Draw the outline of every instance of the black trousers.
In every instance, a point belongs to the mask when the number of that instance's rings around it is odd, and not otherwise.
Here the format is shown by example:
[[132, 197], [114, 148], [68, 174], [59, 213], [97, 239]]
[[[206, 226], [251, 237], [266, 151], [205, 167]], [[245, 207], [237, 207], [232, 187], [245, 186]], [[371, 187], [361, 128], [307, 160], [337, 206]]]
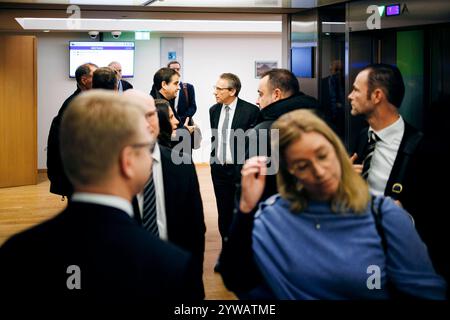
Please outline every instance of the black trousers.
[[238, 183], [236, 175], [237, 166], [232, 164], [220, 165], [222, 164], [211, 164], [211, 173], [218, 212], [218, 225], [220, 234], [223, 240], [227, 235], [233, 219], [233, 211], [235, 207], [235, 202], [236, 184]]

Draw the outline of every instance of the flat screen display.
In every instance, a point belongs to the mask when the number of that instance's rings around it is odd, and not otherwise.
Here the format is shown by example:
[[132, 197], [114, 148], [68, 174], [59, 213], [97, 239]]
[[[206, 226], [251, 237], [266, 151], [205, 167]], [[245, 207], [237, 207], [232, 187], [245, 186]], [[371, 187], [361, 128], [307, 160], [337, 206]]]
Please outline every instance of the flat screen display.
[[394, 5], [392, 5], [386, 6], [386, 16], [393, 16], [400, 15], [400, 5], [398, 4]]
[[135, 42], [77, 42], [71, 41], [69, 45], [70, 65], [70, 69], [69, 73], [70, 77], [75, 77], [75, 70], [82, 64], [90, 62], [95, 64], [99, 67], [107, 66], [110, 62], [115, 61], [119, 62], [122, 67], [122, 77], [128, 78], [134, 76], [134, 62]]

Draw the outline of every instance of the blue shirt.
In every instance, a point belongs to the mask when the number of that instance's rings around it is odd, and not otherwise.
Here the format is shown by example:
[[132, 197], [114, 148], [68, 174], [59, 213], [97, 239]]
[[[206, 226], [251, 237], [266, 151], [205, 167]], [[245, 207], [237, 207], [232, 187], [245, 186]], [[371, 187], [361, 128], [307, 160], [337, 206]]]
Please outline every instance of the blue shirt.
[[[255, 260], [267, 283], [278, 299], [388, 299], [389, 295], [386, 289], [387, 274], [397, 289], [407, 294], [420, 298], [445, 299], [446, 282], [434, 272], [425, 244], [421, 240], [416, 231], [409, 215], [389, 198], [385, 199], [382, 208], [382, 222], [388, 246], [386, 257], [369, 206], [364, 214], [356, 214], [352, 212], [332, 213], [329, 203], [311, 202], [302, 213], [292, 213], [288, 201], [277, 195], [264, 202], [255, 216], [252, 240]], [[376, 276], [374, 269], [379, 270], [379, 289], [369, 285]]]

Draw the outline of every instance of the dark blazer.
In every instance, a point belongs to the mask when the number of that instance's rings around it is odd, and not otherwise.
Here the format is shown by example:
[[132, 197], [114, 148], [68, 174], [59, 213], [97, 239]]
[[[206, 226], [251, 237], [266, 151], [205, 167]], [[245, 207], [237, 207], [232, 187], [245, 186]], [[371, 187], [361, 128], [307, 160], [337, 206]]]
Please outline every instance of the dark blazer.
[[[400, 201], [404, 207], [404, 208], [413, 213], [414, 209], [413, 201], [417, 200], [417, 195], [415, 195], [417, 189], [411, 178], [413, 178], [417, 169], [417, 161], [416, 156], [420, 150], [423, 134], [405, 121], [405, 131], [390, 175], [385, 190], [384, 195]], [[358, 157], [355, 163], [361, 164], [363, 162], [368, 144], [368, 128], [364, 128], [360, 133], [354, 150], [357, 153]]]
[[[258, 117], [259, 111], [258, 107], [239, 98], [237, 98], [238, 100], [236, 105], [236, 109], [234, 115], [231, 126], [231, 129], [241, 129], [245, 132], [252, 127]], [[218, 103], [211, 107], [209, 111], [210, 115], [210, 123], [211, 129], [218, 129], [219, 120], [222, 107], [222, 104]], [[241, 156], [238, 152], [238, 147], [240, 148], [244, 145], [244, 141], [240, 141], [234, 136], [234, 144], [229, 143], [235, 147], [231, 150], [234, 163], [236, 164], [244, 161], [245, 149], [243, 154]], [[211, 152], [211, 163], [215, 159], [218, 141], [212, 134], [211, 139], [212, 148]], [[217, 160], [214, 161], [217, 163]]]
[[65, 100], [57, 115], [52, 121], [48, 136], [47, 149], [47, 174], [50, 181], [50, 192], [65, 196], [70, 196], [73, 192], [73, 188], [63, 169], [63, 166], [60, 151], [60, 141], [59, 137], [60, 133], [60, 127], [63, 115], [70, 103], [77, 95], [81, 93], [81, 91], [78, 87], [75, 92]]
[[[178, 103], [177, 108], [177, 118], [180, 122], [179, 126], [183, 126], [186, 119], [188, 116], [192, 120], [193, 115], [196, 113], [197, 107], [195, 99], [195, 92], [194, 87], [192, 84], [180, 82], [180, 87]], [[187, 89], [188, 97], [186, 97], [185, 91], [183, 88], [184, 83]]]
[[[202, 278], [203, 270], [203, 262], [205, 246], [205, 237], [206, 227], [204, 221], [204, 216], [202, 202], [197, 175], [194, 165], [189, 157], [184, 156], [185, 163], [177, 164], [173, 163], [171, 159], [172, 150], [160, 145], [162, 170], [164, 187], [166, 217], [168, 237], [168, 241], [192, 253], [194, 262], [196, 285], [196, 291], [191, 294], [196, 299], [204, 299], [204, 291]], [[137, 209], [135, 205], [135, 215]]]
[[132, 89], [133, 87], [133, 85], [127, 81], [122, 79], [121, 78], [122, 87], [123, 91], [125, 91], [129, 89]]
[[[191, 299], [192, 283], [192, 263], [190, 254], [155, 237], [141, 227], [123, 211], [112, 207], [78, 202], [70, 202], [67, 208], [54, 218], [28, 230], [12, 237], [0, 249], [0, 291], [12, 301], [19, 297], [21, 301], [46, 299], [46, 303], [54, 298], [68, 302], [86, 301], [133, 302], [147, 303], [153, 300]], [[75, 271], [68, 272], [67, 268], [72, 265], [80, 267], [81, 290], [68, 290], [67, 282], [73, 283], [69, 278]]]

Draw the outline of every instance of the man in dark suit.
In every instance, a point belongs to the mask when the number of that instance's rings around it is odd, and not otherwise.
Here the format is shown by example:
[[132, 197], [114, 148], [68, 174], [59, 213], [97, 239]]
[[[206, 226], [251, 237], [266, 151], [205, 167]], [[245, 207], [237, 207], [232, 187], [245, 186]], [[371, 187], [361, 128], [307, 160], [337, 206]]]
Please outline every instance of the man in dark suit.
[[73, 188], [63, 169], [60, 152], [60, 148], [59, 137], [61, 120], [64, 113], [72, 100], [83, 91], [91, 90], [92, 86], [93, 74], [97, 68], [96, 64], [88, 63], [78, 67], [75, 73], [77, 84], [77, 90], [69, 97], [65, 100], [56, 117], [52, 121], [49, 133], [47, 147], [47, 174], [50, 181], [50, 192], [63, 196], [70, 197], [73, 192]]
[[[259, 111], [258, 107], [243, 100], [238, 97], [241, 87], [240, 79], [236, 75], [229, 73], [223, 73], [219, 78], [214, 89], [214, 93], [217, 103], [210, 108], [210, 122], [212, 133], [211, 172], [218, 212], [218, 223], [219, 229], [222, 239], [222, 244], [226, 237], [233, 217], [234, 201], [234, 197], [236, 190], [236, 184], [239, 180], [239, 174], [235, 172], [239, 168], [238, 164], [243, 162], [245, 154], [242, 148], [244, 141], [238, 137], [244, 138], [243, 133], [249, 129], [255, 121], [258, 115]], [[234, 132], [240, 128], [241, 132]], [[216, 264], [216, 271], [220, 267]]]
[[132, 84], [122, 78], [122, 67], [120, 63], [116, 61], [113, 61], [107, 66], [113, 69], [117, 74], [118, 78], [118, 89], [119, 93], [121, 93], [125, 91], [133, 88]]
[[[174, 106], [176, 110], [176, 115], [179, 122], [179, 126], [183, 126], [188, 116], [190, 118], [189, 125], [193, 125], [193, 120], [192, 118], [196, 112], [197, 108], [195, 97], [195, 92], [194, 87], [192, 84], [180, 81], [179, 85], [180, 89], [175, 100]], [[167, 67], [176, 71], [181, 75], [181, 64], [177, 61], [173, 60], [168, 63]]]
[[180, 121], [175, 106], [175, 101], [180, 89], [179, 83], [180, 77], [179, 73], [173, 69], [165, 67], [166, 68], [161, 68], [154, 74], [153, 81], [153, 85], [150, 94], [154, 99], [163, 99], [168, 101], [174, 114], [179, 121], [176, 137], [181, 144], [176, 149], [188, 154], [191, 154], [191, 150], [194, 145], [193, 136], [195, 126], [190, 124], [186, 117], [184, 122]]
[[[192, 253], [193, 258], [195, 287], [190, 295], [195, 299], [204, 299], [203, 274], [203, 264], [205, 244], [205, 226], [203, 209], [198, 180], [194, 164], [188, 156], [173, 152], [169, 148], [156, 144], [152, 155], [153, 159], [152, 176], [154, 183], [156, 208], [157, 233], [160, 238], [168, 241]], [[133, 89], [126, 92], [124, 96], [140, 99], [145, 105], [149, 131], [155, 139], [159, 134], [159, 122], [157, 112], [153, 98], [142, 92]], [[134, 207], [135, 217], [140, 224], [144, 215], [144, 207], [146, 192], [138, 194]]]
[[191, 299], [190, 293], [193, 289], [191, 255], [153, 236], [137, 224], [133, 217], [131, 200], [143, 187], [149, 177], [152, 163], [150, 148], [154, 141], [148, 131], [148, 124], [145, 119], [143, 105], [138, 101], [130, 100], [113, 93], [95, 90], [81, 95], [74, 100], [64, 115], [61, 127], [61, 153], [65, 170], [75, 189], [67, 208], [56, 217], [9, 239], [0, 250], [0, 290], [4, 299], [30, 302], [63, 300], [68, 303], [91, 302], [103, 301], [119, 305], [126, 302], [144, 305], [154, 300]]
[[351, 115], [364, 115], [369, 124], [368, 128], [363, 129], [358, 137], [353, 156], [354, 166], [368, 182], [371, 194], [389, 196], [398, 201], [406, 209], [414, 215], [415, 202], [418, 197], [414, 194], [416, 186], [412, 183], [416, 170], [416, 155], [422, 140], [423, 134], [405, 121], [398, 112], [404, 96], [405, 88], [401, 73], [397, 67], [384, 64], [374, 64], [363, 69], [357, 76], [353, 85], [353, 90], [348, 97], [351, 103]]

